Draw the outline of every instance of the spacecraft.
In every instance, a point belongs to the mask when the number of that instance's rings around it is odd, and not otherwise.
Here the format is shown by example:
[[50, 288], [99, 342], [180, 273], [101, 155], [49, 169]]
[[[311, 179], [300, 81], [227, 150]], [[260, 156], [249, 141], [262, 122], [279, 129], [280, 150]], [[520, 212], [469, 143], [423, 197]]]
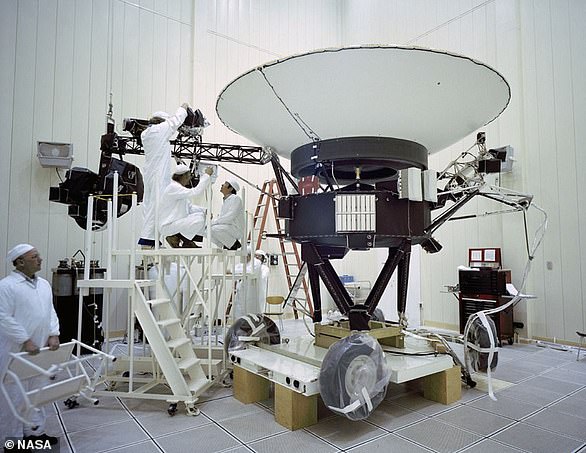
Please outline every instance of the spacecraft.
[[[398, 313], [405, 314], [410, 251], [412, 246], [419, 244], [428, 252], [437, 252], [441, 247], [431, 234], [446, 219], [432, 220], [432, 211], [438, 207], [437, 172], [428, 169], [428, 155], [439, 151], [465, 137], [498, 117], [510, 102], [510, 88], [503, 76], [485, 64], [460, 55], [416, 47], [371, 46], [319, 50], [275, 61], [253, 69], [232, 81], [219, 95], [216, 107], [219, 117], [226, 126], [257, 144], [272, 149], [278, 156], [290, 160], [292, 176], [300, 179], [318, 177], [321, 186], [313, 191], [289, 194], [279, 200], [279, 215], [286, 220], [287, 237], [301, 244], [303, 260], [307, 263], [314, 304], [314, 322], [321, 321], [319, 283], [321, 279], [342, 314], [347, 315], [352, 330], [368, 330], [368, 323], [394, 271], [398, 269]], [[364, 304], [354, 304], [331, 264], [331, 259], [342, 259], [349, 250], [366, 250], [373, 248], [387, 248], [389, 257]]]
[[[499, 171], [506, 158], [504, 151], [486, 150], [484, 132], [477, 132], [475, 143], [479, 152], [471, 158], [466, 152], [440, 172], [428, 168], [428, 156], [458, 142], [497, 118], [510, 103], [510, 86], [501, 74], [482, 62], [449, 52], [416, 47], [384, 46], [357, 46], [318, 50], [277, 60], [252, 69], [229, 83], [219, 95], [216, 106], [218, 116], [228, 128], [290, 162], [290, 175], [284, 174], [283, 166], [274, 166], [280, 186], [279, 217], [286, 219], [286, 237], [301, 245], [302, 259], [307, 265], [314, 307], [313, 322], [322, 321], [320, 282], [325, 286], [341, 314], [348, 319], [351, 335], [331, 346], [322, 363], [319, 386], [322, 398], [328, 407], [352, 419], [365, 418], [382, 399], [388, 379], [385, 375], [378, 343], [367, 339], [374, 313], [391, 276], [397, 271], [397, 309], [400, 326], [407, 327], [405, 315], [411, 248], [416, 245], [433, 254], [442, 247], [432, 234], [475, 196], [483, 196], [505, 204], [515, 210], [524, 210], [531, 201], [530, 196], [486, 190], [483, 175]], [[374, 248], [386, 248], [389, 255], [365, 301], [354, 302], [332, 265], [332, 260], [343, 259], [349, 250], [368, 250]], [[299, 184], [289, 191], [284, 182], [291, 174]]]

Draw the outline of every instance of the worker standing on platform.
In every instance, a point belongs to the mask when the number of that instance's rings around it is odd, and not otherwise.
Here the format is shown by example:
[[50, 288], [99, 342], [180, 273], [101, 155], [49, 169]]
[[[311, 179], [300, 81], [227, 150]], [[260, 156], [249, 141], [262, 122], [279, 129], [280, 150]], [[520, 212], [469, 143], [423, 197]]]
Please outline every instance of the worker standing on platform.
[[161, 111], [154, 112], [149, 120], [149, 127], [141, 135], [145, 158], [145, 165], [143, 170], [144, 178], [143, 216], [143, 225], [139, 241], [139, 245], [150, 246], [155, 246], [155, 219], [157, 192], [160, 201], [167, 186], [171, 180], [171, 146], [169, 141], [186, 119], [189, 104], [184, 103], [173, 116]]
[[197, 186], [189, 189], [191, 182], [191, 173], [188, 166], [184, 164], [178, 164], [175, 170], [171, 182], [165, 189], [160, 206], [160, 231], [171, 247], [197, 247], [194, 241], [195, 237], [202, 234], [205, 228], [205, 209], [190, 202], [190, 198], [202, 195], [211, 183], [210, 177], [214, 170], [210, 167], [206, 168], [204, 173], [201, 177]]
[[240, 187], [238, 183], [235, 179], [229, 179], [221, 186], [220, 191], [223, 195], [223, 205], [219, 217], [211, 221], [211, 240], [217, 245], [226, 249], [232, 250], [236, 250], [241, 247], [241, 240], [244, 234], [244, 210], [242, 200], [236, 194]]
[[[0, 281], [0, 373], [9, 365], [10, 353], [25, 351], [31, 354], [37, 354], [42, 347], [48, 346], [50, 350], [57, 350], [59, 346], [59, 321], [52, 302], [53, 297], [51, 287], [48, 281], [35, 275], [41, 268], [42, 259], [36, 248], [29, 244], [19, 244], [9, 251], [6, 258], [7, 263], [14, 265], [14, 271]], [[45, 433], [46, 410], [42, 407], [33, 415], [34, 426], [25, 425], [13, 416], [4, 395], [0, 392], [0, 438], [4, 443], [7, 437], [20, 438], [24, 436], [25, 440], [36, 440], [49, 441], [51, 445], [57, 444], [58, 439]], [[16, 389], [16, 384], [8, 383], [4, 386], [17, 408], [21, 403], [22, 389]], [[41, 376], [23, 381], [25, 392], [39, 386], [39, 382], [44, 383], [46, 377]]]

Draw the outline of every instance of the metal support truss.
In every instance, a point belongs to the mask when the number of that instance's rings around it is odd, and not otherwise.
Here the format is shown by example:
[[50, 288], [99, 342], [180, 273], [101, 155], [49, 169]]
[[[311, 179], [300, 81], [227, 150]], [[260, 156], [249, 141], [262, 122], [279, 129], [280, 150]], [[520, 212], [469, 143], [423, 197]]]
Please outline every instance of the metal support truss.
[[[192, 161], [213, 161], [263, 165], [271, 161], [272, 152], [266, 148], [252, 146], [208, 143], [201, 143], [198, 136], [179, 136], [177, 139], [170, 142], [173, 147], [171, 154], [176, 158], [181, 159], [188, 159]], [[116, 136], [107, 145], [106, 149], [102, 148], [102, 150], [110, 154], [118, 154], [121, 156], [125, 154], [144, 155], [144, 150], [139, 137], [131, 136]]]
[[314, 322], [319, 322], [321, 318], [321, 301], [319, 287], [319, 277], [323, 281], [326, 288], [332, 297], [337, 307], [343, 315], [348, 316], [351, 330], [370, 330], [368, 322], [377, 306], [384, 291], [392, 275], [397, 267], [399, 272], [397, 308], [400, 320], [404, 318], [407, 295], [407, 291], [411, 245], [411, 240], [407, 237], [398, 248], [389, 248], [389, 256], [364, 304], [354, 304], [351, 298], [329, 260], [321, 256], [318, 248], [313, 243], [302, 243], [302, 250], [303, 259], [307, 261], [314, 305]]

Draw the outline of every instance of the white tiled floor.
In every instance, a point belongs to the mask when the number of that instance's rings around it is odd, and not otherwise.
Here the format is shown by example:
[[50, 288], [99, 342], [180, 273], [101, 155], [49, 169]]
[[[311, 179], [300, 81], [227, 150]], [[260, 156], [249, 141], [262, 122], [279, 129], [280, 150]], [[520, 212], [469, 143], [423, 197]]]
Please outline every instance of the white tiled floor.
[[[525, 451], [550, 453], [579, 451], [586, 452], [586, 359], [577, 363], [575, 353], [517, 344], [501, 348], [495, 378], [514, 384], [497, 392], [498, 401], [493, 401], [484, 393], [475, 389], [463, 389], [463, 397], [459, 402], [446, 406], [426, 400], [412, 386], [390, 384], [386, 399], [366, 421], [353, 422], [336, 415], [325, 416], [315, 425], [292, 433], [274, 421], [272, 400], [246, 406], [233, 398], [231, 388], [212, 387], [199, 404], [201, 415], [192, 418], [180, 410], [173, 418], [166, 413], [167, 403], [160, 401], [114, 398], [105, 398], [95, 407], [86, 404], [71, 410], [60, 404], [54, 404], [48, 431], [61, 437], [61, 452], [78, 452], [85, 453], [109, 451], [122, 453], [189, 452], [256, 452], [285, 453], [346, 451], [355, 453], [376, 452], [496, 452], [501, 453]], [[285, 321], [285, 336], [295, 336], [305, 331], [301, 322]]]

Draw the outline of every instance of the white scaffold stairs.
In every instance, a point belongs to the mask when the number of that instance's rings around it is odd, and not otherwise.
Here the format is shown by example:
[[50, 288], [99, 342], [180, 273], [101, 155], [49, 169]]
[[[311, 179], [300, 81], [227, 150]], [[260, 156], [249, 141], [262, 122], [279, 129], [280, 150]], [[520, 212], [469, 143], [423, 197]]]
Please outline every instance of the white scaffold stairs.
[[[200, 411], [194, 405], [198, 395], [209, 383], [200, 360], [196, 357], [191, 340], [186, 334], [181, 320], [169, 298], [163, 298], [147, 299], [140, 287], [136, 285], [135, 289], [134, 312], [141, 325], [155, 358], [174, 396], [179, 400], [184, 401], [188, 412], [193, 415], [197, 415]], [[158, 289], [157, 294], [163, 293]]]

